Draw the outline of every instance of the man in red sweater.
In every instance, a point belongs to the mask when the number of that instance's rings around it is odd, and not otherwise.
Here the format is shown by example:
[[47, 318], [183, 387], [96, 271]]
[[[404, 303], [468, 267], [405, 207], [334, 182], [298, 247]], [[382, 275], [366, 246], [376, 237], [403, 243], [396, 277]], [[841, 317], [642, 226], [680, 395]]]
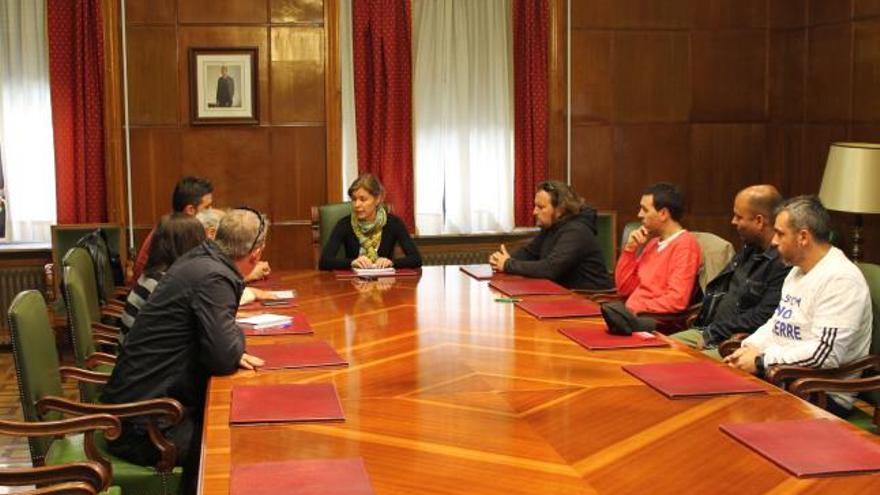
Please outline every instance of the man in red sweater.
[[684, 202], [682, 193], [672, 184], [658, 183], [647, 188], [641, 198], [638, 216], [642, 223], [641, 227], [630, 234], [616, 266], [615, 279], [618, 293], [626, 298], [625, 307], [633, 313], [672, 313], [682, 311], [687, 308], [694, 294], [698, 272], [702, 258], [701, 249], [695, 237], [680, 225]]

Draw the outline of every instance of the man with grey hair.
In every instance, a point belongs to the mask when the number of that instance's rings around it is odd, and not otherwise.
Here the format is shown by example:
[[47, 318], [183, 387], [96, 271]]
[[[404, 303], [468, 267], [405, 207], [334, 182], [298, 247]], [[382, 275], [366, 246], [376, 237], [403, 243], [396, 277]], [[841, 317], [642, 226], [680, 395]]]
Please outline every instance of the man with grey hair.
[[[742, 347], [725, 359], [728, 364], [751, 373], [763, 375], [766, 367], [782, 364], [819, 368], [834, 368], [866, 356], [871, 343], [872, 311], [869, 290], [861, 272], [840, 250], [830, 244], [830, 215], [816, 196], [799, 196], [786, 201], [779, 207], [775, 221], [773, 242], [784, 262], [792, 267], [783, 284], [780, 302], [770, 319], [743, 342]], [[844, 418], [852, 410], [853, 394], [829, 393], [828, 410]]]
[[[226, 210], [211, 207], [201, 211], [196, 214], [196, 218], [202, 223], [205, 228], [206, 234], [209, 239], [213, 239], [216, 237], [217, 229], [222, 219], [226, 214]], [[272, 272], [268, 262], [264, 261], [260, 261], [249, 274], [245, 275], [245, 282], [252, 282], [266, 278]], [[253, 301], [254, 297], [250, 297], [247, 301], [243, 300], [242, 304]]]
[[[184, 407], [184, 418], [180, 423], [166, 429], [165, 433], [178, 447], [178, 458], [184, 467], [183, 493], [194, 493], [199, 457], [200, 436], [207, 382], [211, 376], [232, 374], [239, 368], [252, 369], [263, 364], [262, 360], [246, 353], [244, 336], [235, 319], [244, 286], [243, 274], [250, 273], [260, 260], [268, 231], [268, 219], [254, 210], [236, 209], [227, 213], [220, 222], [215, 240], [208, 239], [178, 259], [166, 273], [142, 309], [129, 332], [110, 379], [103, 391], [101, 401], [107, 403], [122, 403], [162, 397], [177, 399]], [[153, 465], [160, 455], [150, 440], [145, 424], [134, 420], [124, 420], [122, 437], [110, 443], [110, 451], [120, 457], [141, 465]]]

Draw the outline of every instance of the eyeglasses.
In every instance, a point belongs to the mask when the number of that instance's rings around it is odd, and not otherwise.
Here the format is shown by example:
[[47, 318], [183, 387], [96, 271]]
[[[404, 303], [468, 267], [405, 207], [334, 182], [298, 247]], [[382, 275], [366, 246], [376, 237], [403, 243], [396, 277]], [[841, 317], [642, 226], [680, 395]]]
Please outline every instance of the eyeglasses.
[[263, 214], [262, 214], [257, 210], [253, 208], [246, 206], [238, 206], [236, 209], [249, 211], [255, 214], [260, 221], [259, 228], [250, 248], [248, 252], [253, 252], [257, 245], [257, 243], [261, 238], [263, 236], [266, 225]]

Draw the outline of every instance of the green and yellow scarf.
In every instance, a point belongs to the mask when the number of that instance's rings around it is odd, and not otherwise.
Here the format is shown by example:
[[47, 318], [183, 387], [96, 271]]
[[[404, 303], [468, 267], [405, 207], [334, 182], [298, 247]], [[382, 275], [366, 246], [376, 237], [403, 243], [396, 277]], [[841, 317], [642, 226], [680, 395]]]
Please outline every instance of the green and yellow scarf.
[[382, 232], [387, 220], [387, 214], [384, 206], [380, 205], [377, 209], [375, 219], [371, 222], [362, 221], [358, 219], [356, 215], [352, 212], [351, 219], [351, 224], [360, 245], [360, 250], [359, 255], [366, 256], [374, 263], [379, 256], [377, 251], [381, 241]]

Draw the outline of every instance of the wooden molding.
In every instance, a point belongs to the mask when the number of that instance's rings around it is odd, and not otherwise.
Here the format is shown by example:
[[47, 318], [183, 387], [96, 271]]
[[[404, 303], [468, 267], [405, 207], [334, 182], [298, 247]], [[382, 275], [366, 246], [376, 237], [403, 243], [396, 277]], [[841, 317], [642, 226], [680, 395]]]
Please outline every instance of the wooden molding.
[[338, 19], [339, 7], [339, 0], [324, 0], [324, 22], [326, 41], [325, 105], [326, 113], [326, 202], [337, 202], [342, 201], [340, 184], [342, 180], [342, 130], [341, 85], [339, 51]]
[[566, 181], [566, 90], [567, 86], [566, 69], [566, 0], [551, 0], [550, 5], [548, 35], [548, 101], [549, 105], [548, 114], [548, 178]]
[[104, 49], [104, 139], [107, 222], [125, 224], [127, 219], [126, 210], [126, 195], [127, 191], [125, 178], [124, 159], [123, 125], [124, 121], [123, 109], [121, 47], [120, 4], [119, 0], [102, 0]]

